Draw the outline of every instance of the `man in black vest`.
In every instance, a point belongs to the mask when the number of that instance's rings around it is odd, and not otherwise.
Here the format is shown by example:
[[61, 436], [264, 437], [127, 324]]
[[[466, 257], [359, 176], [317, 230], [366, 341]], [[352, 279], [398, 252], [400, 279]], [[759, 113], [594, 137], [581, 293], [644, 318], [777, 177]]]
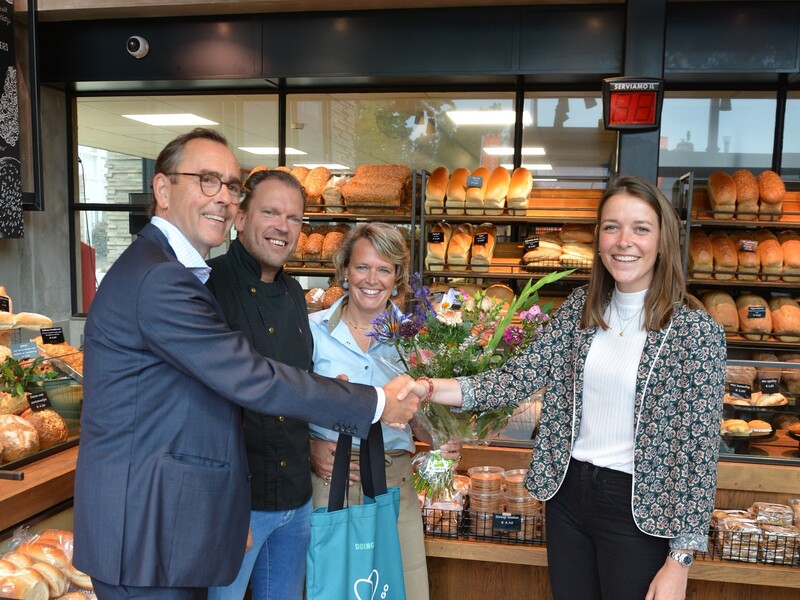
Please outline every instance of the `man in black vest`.
[[[258, 170], [245, 183], [246, 195], [240, 204], [235, 223], [238, 234], [226, 254], [208, 261], [212, 269], [207, 285], [222, 306], [229, 327], [244, 333], [257, 351], [270, 358], [311, 371], [313, 342], [309, 329], [305, 299], [301, 286], [283, 271], [283, 266], [296, 247], [300, 235], [305, 201], [303, 188], [291, 174], [273, 170]], [[209, 600], [242, 600], [250, 581], [253, 600], [301, 600], [305, 574], [305, 564], [309, 538], [309, 517], [312, 506], [307, 422], [244, 410], [244, 433], [251, 474], [252, 505], [250, 519], [253, 547], [247, 552], [236, 580], [226, 587], [209, 588]]]

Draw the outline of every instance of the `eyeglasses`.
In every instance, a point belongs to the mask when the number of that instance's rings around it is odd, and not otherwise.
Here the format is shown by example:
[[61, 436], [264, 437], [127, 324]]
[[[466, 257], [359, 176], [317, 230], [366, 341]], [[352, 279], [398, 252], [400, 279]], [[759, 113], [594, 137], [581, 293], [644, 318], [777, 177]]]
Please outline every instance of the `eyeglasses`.
[[164, 174], [169, 176], [180, 175], [196, 177], [198, 178], [201, 190], [204, 195], [208, 197], [213, 197], [217, 195], [224, 184], [229, 194], [236, 202], [240, 201], [244, 194], [244, 190], [241, 183], [232, 181], [227, 182], [223, 182], [220, 177], [214, 174], [210, 173], [171, 172]]

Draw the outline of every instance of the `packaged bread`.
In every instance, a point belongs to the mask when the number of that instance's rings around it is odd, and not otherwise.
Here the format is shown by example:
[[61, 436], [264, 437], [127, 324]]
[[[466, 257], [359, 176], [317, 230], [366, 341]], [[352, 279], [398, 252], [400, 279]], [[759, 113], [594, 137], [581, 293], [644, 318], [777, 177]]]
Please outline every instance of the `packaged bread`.
[[66, 591], [68, 584], [68, 580], [65, 574], [59, 569], [45, 562], [36, 562], [30, 567], [38, 572], [43, 578], [48, 587], [50, 598], [60, 598]]
[[782, 212], [782, 206], [786, 190], [784, 182], [778, 174], [770, 170], [765, 170], [760, 173], [758, 177], [759, 197], [759, 220], [772, 221], [780, 220]]
[[50, 408], [34, 411], [30, 408], [22, 413], [21, 417], [30, 423], [36, 430], [39, 440], [39, 450], [43, 450], [64, 442], [68, 439], [69, 434], [66, 422], [56, 411]]
[[308, 235], [303, 249], [303, 259], [306, 267], [321, 267], [322, 251], [325, 235], [318, 228], [313, 230], [311, 234]]
[[426, 214], [443, 214], [445, 200], [449, 178], [449, 171], [445, 166], [440, 166], [433, 170], [427, 180], [426, 184], [424, 208]]
[[746, 169], [740, 169], [731, 174], [736, 186], [736, 213], [735, 218], [739, 220], [752, 221], [758, 219], [758, 210], [759, 188], [756, 178], [752, 172]]
[[482, 166], [472, 171], [467, 180], [465, 207], [466, 214], [471, 215], [484, 215], [484, 198], [491, 174], [488, 168]]
[[739, 316], [740, 330], [746, 339], [755, 340], [761, 340], [766, 338], [772, 333], [772, 316], [767, 301], [761, 296], [750, 293], [744, 293], [736, 298], [736, 305]]
[[791, 230], [780, 232], [777, 237], [781, 245], [783, 256], [783, 271], [782, 278], [784, 282], [791, 283], [800, 283], [800, 233]]
[[447, 250], [447, 262], [448, 266], [465, 266], [469, 264], [470, 260], [470, 255], [474, 232], [472, 224], [467, 223], [461, 223], [453, 231]]
[[331, 177], [330, 168], [319, 166], [310, 170], [306, 176], [304, 186], [306, 193], [306, 212], [321, 212], [323, 203], [322, 194], [327, 183]]
[[39, 451], [39, 439], [35, 428], [27, 421], [19, 416], [11, 414], [0, 414], [0, 464], [14, 461]]
[[291, 173], [298, 181], [302, 186], [305, 186], [305, 182], [307, 177], [311, 170], [304, 166], [297, 166], [291, 169]]
[[524, 167], [518, 167], [513, 172], [510, 180], [507, 196], [507, 207], [511, 215], [525, 216], [527, 214], [528, 200], [533, 184], [532, 176], [529, 170]]
[[753, 519], [732, 517], [720, 520], [716, 539], [722, 558], [727, 559], [755, 563], [758, 559], [759, 544], [761, 532], [760, 524]]
[[707, 183], [707, 189], [710, 205], [715, 219], [732, 219], [735, 213], [737, 192], [735, 183], [732, 177], [728, 174], [722, 171], [715, 171], [709, 175]]
[[772, 315], [772, 331], [774, 336], [781, 342], [794, 343], [800, 342], [800, 304], [792, 298], [783, 296], [778, 296], [770, 299], [768, 304]]
[[533, 236], [529, 239], [535, 243], [535, 247], [526, 250], [522, 258], [522, 264], [546, 264], [555, 261], [559, 261], [562, 254], [562, 246], [561, 241], [557, 234], [549, 233], [543, 233]]
[[734, 383], [749, 386], [752, 390], [757, 373], [757, 369], [755, 367], [747, 366], [740, 366], [726, 365], [726, 383]]
[[735, 278], [738, 265], [737, 249], [734, 243], [723, 231], [716, 230], [711, 232], [708, 236], [712, 246], [714, 262], [714, 278], [718, 280], [730, 280]]
[[445, 202], [445, 213], [453, 215], [463, 215], [465, 212], [467, 178], [470, 174], [469, 170], [463, 167], [455, 169], [451, 175], [447, 187]]
[[343, 242], [345, 235], [339, 231], [331, 230], [325, 234], [322, 245], [321, 258], [323, 262], [332, 262], [335, 254]]
[[325, 290], [321, 288], [316, 287], [312, 288], [306, 292], [305, 297], [306, 303], [309, 310], [313, 309], [318, 310], [323, 306], [321, 305]]
[[561, 228], [558, 234], [562, 242], [577, 242], [591, 244], [594, 242], [594, 226], [581, 224], [564, 224]]
[[15, 573], [0, 578], [0, 597], [15, 600], [47, 600], [50, 596], [49, 589], [42, 575], [37, 571], [31, 567], [26, 567], [17, 570]]
[[783, 275], [783, 251], [781, 245], [773, 233], [765, 230], [755, 232], [755, 236], [758, 240], [757, 257], [761, 267], [761, 276], [764, 281], [779, 281]]
[[576, 242], [563, 242], [561, 247], [562, 253], [559, 259], [560, 263], [566, 267], [571, 268], [586, 268], [592, 265], [594, 257], [594, 248], [590, 243]]
[[324, 293], [321, 301], [323, 309], [326, 309], [333, 305], [338, 299], [342, 297], [345, 293], [344, 289], [340, 286], [336, 285], [331, 285], [326, 289]]
[[736, 304], [732, 296], [726, 291], [719, 290], [706, 292], [701, 299], [706, 310], [712, 317], [716, 321], [721, 324], [726, 332], [731, 333], [735, 333], [739, 331], [739, 318]]
[[780, 525], [762, 524], [759, 542], [759, 559], [765, 563], [789, 566], [796, 565], [798, 552], [800, 548], [800, 529], [789, 525]]
[[344, 203], [341, 188], [349, 180], [344, 176], [332, 176], [326, 183], [322, 191], [322, 202], [325, 207], [325, 212], [330, 213], [340, 213], [344, 212]]
[[445, 222], [440, 222], [433, 225], [428, 235], [427, 248], [425, 263], [426, 269], [433, 271], [442, 271], [447, 261], [447, 250], [452, 234], [452, 228], [450, 224]]
[[471, 253], [470, 264], [473, 271], [482, 272], [488, 272], [489, 270], [495, 247], [497, 232], [496, 226], [491, 223], [483, 223], [476, 228], [473, 237], [472, 249]]
[[484, 210], [486, 215], [502, 215], [506, 204], [506, 200], [511, 179], [510, 173], [503, 167], [496, 167], [491, 174], [484, 197]]
[[711, 279], [714, 268], [714, 257], [712, 244], [708, 236], [702, 229], [696, 228], [690, 229], [689, 244], [689, 250], [688, 259], [689, 271], [692, 277], [699, 279]]
[[741, 281], [752, 281], [757, 280], [761, 269], [760, 262], [757, 251], [758, 242], [750, 232], [739, 230], [730, 233], [729, 237], [735, 243], [737, 250], [737, 279]]
[[793, 513], [790, 506], [778, 503], [762, 502], [756, 501], [748, 509], [751, 518], [762, 524], [774, 525], [786, 527], [791, 527], [793, 524]]

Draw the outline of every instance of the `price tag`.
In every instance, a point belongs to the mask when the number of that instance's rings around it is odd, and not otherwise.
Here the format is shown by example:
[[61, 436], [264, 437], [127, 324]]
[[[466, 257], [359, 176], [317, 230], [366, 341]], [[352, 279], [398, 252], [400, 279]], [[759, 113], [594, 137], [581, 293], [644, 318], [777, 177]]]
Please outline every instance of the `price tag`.
[[44, 328], [40, 329], [40, 333], [43, 341], [43, 343], [52, 344], [60, 344], [65, 343], [65, 339], [62, 327], [53, 327], [51, 328]]
[[444, 232], [438, 231], [431, 231], [428, 235], [428, 243], [442, 243], [445, 238]]
[[10, 312], [10, 298], [5, 296], [0, 295], [0, 312]]
[[502, 531], [519, 532], [522, 528], [522, 520], [520, 515], [505, 513], [493, 514], [493, 527], [494, 531]]
[[479, 176], [467, 176], [466, 187], [469, 188], [481, 188], [483, 185], [483, 177]]
[[33, 392], [28, 395], [28, 402], [31, 409], [34, 412], [43, 410], [51, 407], [46, 391], [43, 390], [38, 392]]
[[524, 240], [523, 245], [525, 251], [533, 250], [539, 247], [539, 237], [532, 237]]
[[489, 233], [480, 233], [475, 235], [473, 241], [473, 245], [486, 245], [488, 242]]
[[761, 392], [766, 394], [779, 393], [779, 378], [765, 378], [759, 380], [760, 388]]
[[745, 399], [750, 400], [752, 393], [751, 386], [744, 384], [729, 382], [729, 393], [732, 397], [741, 399]]
[[739, 241], [738, 248], [740, 251], [749, 252], [756, 252], [758, 246], [758, 242], [754, 240], [743, 239]]
[[15, 359], [20, 360], [31, 358], [35, 358], [39, 356], [39, 352], [37, 344], [34, 342], [24, 342], [26, 343], [11, 344], [12, 357]]
[[762, 318], [766, 318], [766, 307], [762, 306], [749, 306], [748, 309], [748, 319]]

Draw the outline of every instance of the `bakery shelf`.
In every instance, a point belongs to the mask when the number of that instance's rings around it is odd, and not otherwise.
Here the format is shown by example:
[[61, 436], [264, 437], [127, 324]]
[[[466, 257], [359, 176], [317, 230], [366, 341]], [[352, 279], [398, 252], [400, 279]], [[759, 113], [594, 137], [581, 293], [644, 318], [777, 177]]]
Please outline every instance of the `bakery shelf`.
[[335, 268], [331, 266], [325, 267], [285, 266], [286, 272], [292, 275], [309, 275], [311, 276], [318, 275], [322, 276], [327, 275], [335, 275]]
[[726, 334], [726, 338], [728, 347], [745, 348], [750, 348], [762, 350], [767, 349], [794, 351], [798, 351], [798, 343], [794, 342], [782, 342], [777, 340], [766, 334], [763, 336], [767, 339], [757, 340], [752, 340], [746, 339], [738, 334]]
[[[793, 291], [797, 290], [800, 284], [796, 283], [788, 283], [781, 281], [751, 281], [732, 279], [704, 279], [695, 277], [691, 277], [686, 281], [690, 285], [705, 286], [724, 287], [730, 289], [732, 285], [739, 291], [747, 291], [748, 288], [760, 288], [789, 289]], [[694, 270], [695, 273], [701, 273], [706, 272]]]
[[381, 208], [377, 208], [375, 212], [365, 213], [341, 212], [308, 212], [304, 213], [304, 219], [308, 221], [319, 221], [326, 222], [341, 221], [345, 222], [372, 221], [379, 221], [408, 224], [411, 214], [410, 207], [404, 213], [388, 212], [382, 212]]

